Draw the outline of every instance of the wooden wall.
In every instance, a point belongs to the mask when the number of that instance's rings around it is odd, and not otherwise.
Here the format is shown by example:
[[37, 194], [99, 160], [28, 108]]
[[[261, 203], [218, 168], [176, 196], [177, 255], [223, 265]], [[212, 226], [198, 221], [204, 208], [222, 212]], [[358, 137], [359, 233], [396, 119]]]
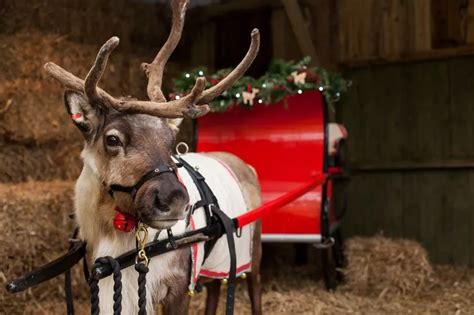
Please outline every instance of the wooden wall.
[[344, 221], [344, 228], [348, 235], [372, 235], [381, 231], [388, 236], [411, 238], [421, 241], [429, 251], [432, 259], [437, 262], [474, 265], [474, 56], [460, 58], [370, 66], [347, 71], [347, 75], [354, 83], [343, 103], [339, 105], [339, 118], [348, 128], [350, 139], [349, 144], [351, 177], [349, 193], [350, 205]]
[[367, 59], [392, 56], [399, 56], [404, 53], [431, 50], [431, 0], [366, 0], [362, 1], [340, 0], [338, 13], [340, 48], [340, 60]]

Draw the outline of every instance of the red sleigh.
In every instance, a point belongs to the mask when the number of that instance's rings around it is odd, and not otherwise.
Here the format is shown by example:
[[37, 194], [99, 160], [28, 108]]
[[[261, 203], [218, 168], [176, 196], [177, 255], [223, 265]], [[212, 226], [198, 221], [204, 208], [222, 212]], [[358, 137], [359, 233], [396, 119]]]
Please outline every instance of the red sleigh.
[[[333, 177], [341, 172], [343, 153], [346, 135], [345, 129], [340, 125], [328, 123], [328, 107], [321, 92], [314, 91], [288, 97], [279, 103], [270, 105], [254, 105], [251, 110], [235, 106], [225, 113], [213, 113], [199, 119], [196, 125], [196, 140], [195, 147], [197, 152], [224, 151], [235, 154], [256, 169], [261, 186], [265, 211], [263, 218], [263, 231], [262, 240], [268, 242], [294, 242], [311, 243], [323, 248], [322, 257], [326, 287], [333, 289], [341, 275], [335, 270], [344, 264], [339, 220], [336, 215], [332, 200]], [[282, 201], [278, 204], [273, 203], [279, 196]]]

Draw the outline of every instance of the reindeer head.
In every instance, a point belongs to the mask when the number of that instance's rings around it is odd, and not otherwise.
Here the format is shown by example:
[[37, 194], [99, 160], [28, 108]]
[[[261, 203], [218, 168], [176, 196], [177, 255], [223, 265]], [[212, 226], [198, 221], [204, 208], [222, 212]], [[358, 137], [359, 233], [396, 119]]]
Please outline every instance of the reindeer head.
[[44, 66], [47, 73], [71, 90], [65, 92], [64, 100], [67, 110], [85, 138], [85, 146], [82, 154], [85, 161], [97, 175], [121, 210], [133, 215], [147, 225], [159, 229], [168, 228], [184, 217], [189, 199], [186, 189], [176, 176], [176, 166], [171, 156], [179, 124], [183, 117], [196, 118], [206, 114], [209, 110], [208, 103], [230, 87], [249, 67], [257, 54], [259, 46], [259, 32], [255, 28], [251, 34], [251, 45], [246, 55], [237, 67], [225, 78], [216, 85], [205, 90], [205, 78], [201, 77], [197, 79], [194, 87], [190, 93], [178, 100], [167, 101], [161, 88], [164, 66], [177, 45], [183, 29], [187, 0], [174, 0], [172, 3], [173, 19], [170, 35], [151, 64], [141, 64], [148, 78], [147, 93], [150, 101], [127, 100], [114, 97], [97, 86], [106, 66], [110, 54], [120, 41], [117, 37], [112, 37], [101, 48], [86, 78], [82, 80], [54, 63], [49, 62]]

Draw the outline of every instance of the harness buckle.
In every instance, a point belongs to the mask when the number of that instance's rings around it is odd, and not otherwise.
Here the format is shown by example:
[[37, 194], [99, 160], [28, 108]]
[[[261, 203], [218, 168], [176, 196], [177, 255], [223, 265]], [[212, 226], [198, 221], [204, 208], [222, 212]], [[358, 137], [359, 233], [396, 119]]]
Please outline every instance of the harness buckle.
[[240, 238], [242, 235], [242, 227], [241, 227], [239, 228], [235, 231], [235, 233], [237, 238]]
[[148, 232], [147, 227], [143, 223], [139, 223], [139, 225], [136, 231], [137, 246], [139, 249], [138, 253], [135, 259], [135, 264], [142, 263], [144, 262], [145, 266], [148, 266], [149, 262], [149, 259], [146, 254], [145, 249], [146, 242], [148, 238]]
[[175, 251], [178, 247], [178, 246], [175, 241], [174, 238], [174, 236], [171, 229], [167, 229], [168, 238], [169, 242], [168, 246], [171, 246]]

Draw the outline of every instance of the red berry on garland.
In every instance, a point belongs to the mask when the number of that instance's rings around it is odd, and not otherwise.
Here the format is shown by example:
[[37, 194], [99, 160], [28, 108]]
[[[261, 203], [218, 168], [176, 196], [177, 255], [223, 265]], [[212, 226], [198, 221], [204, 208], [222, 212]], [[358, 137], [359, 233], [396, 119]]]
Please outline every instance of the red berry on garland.
[[318, 74], [313, 71], [309, 70], [308, 72], [307, 70], [307, 78], [306, 76], [307, 81], [311, 82], [318, 83], [320, 82], [320, 78]]
[[252, 85], [250, 84], [248, 84], [247, 88], [247, 92], [251, 93], [252, 91]]

